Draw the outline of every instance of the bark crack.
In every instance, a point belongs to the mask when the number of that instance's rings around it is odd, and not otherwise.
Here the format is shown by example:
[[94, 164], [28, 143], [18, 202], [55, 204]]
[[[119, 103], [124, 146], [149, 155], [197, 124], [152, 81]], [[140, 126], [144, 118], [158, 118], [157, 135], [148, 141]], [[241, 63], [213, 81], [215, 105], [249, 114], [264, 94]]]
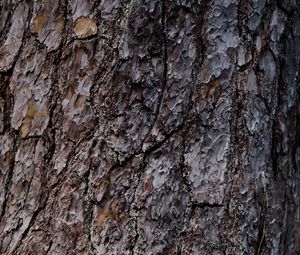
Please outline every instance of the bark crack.
[[158, 99], [157, 107], [154, 114], [154, 118], [150, 126], [148, 135], [146, 136], [142, 142], [142, 145], [151, 135], [151, 133], [159, 117], [163, 101], [163, 99], [167, 85], [167, 81], [168, 77], [167, 78], [168, 70], [168, 50], [166, 24], [167, 20], [166, 15], [167, 10], [166, 9], [166, 0], [162, 0], [161, 5], [161, 35], [163, 56], [162, 59], [163, 64], [162, 83], [162, 88], [161, 93]]
[[[91, 159], [88, 170], [86, 174], [85, 180], [84, 180], [86, 184], [86, 188], [84, 196], [87, 202], [87, 205], [85, 211], [86, 211], [86, 215], [84, 218], [87, 235], [87, 249], [93, 254], [95, 254], [95, 248], [91, 239], [92, 229], [93, 213], [94, 203], [95, 203], [89, 194], [91, 185], [90, 180], [90, 175], [93, 162]], [[90, 159], [93, 152], [93, 149], [96, 145], [97, 141], [95, 138], [92, 143], [91, 147], [89, 151], [89, 157]]]
[[268, 194], [266, 184], [264, 181], [263, 192], [263, 200], [262, 211], [260, 216], [259, 227], [258, 238], [257, 242], [257, 246], [255, 255], [257, 255], [261, 254], [262, 249], [264, 241], [266, 237], [266, 232], [265, 228], [266, 224], [266, 216], [268, 204]]

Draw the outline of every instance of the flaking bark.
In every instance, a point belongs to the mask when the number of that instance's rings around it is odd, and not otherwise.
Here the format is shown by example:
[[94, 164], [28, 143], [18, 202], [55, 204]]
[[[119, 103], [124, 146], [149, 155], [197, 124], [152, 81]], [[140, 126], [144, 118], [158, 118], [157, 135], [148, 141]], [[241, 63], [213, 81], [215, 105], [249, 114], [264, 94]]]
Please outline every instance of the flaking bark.
[[300, 148], [299, 72], [300, 60], [300, 5], [297, 1], [237, 0], [172, 0], [32, 1], [1, 0], [0, 13], [0, 254], [7, 254], [258, 254], [300, 254], [299, 212]]

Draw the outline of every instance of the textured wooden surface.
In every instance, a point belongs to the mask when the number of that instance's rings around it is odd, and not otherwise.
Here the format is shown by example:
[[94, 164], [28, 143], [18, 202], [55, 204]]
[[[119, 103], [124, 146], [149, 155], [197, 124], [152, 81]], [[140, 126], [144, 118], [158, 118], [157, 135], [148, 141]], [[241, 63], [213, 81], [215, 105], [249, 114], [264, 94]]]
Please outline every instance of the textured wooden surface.
[[0, 254], [180, 254], [184, 255], [281, 254], [300, 254], [300, 209], [299, 205], [300, 173], [300, 87], [299, 83], [300, 51], [300, 4], [295, 0], [274, 1], [260, 0], [130, 0], [104, 0], [100, 1], [66, 0], [36, 1], [0, 0]]

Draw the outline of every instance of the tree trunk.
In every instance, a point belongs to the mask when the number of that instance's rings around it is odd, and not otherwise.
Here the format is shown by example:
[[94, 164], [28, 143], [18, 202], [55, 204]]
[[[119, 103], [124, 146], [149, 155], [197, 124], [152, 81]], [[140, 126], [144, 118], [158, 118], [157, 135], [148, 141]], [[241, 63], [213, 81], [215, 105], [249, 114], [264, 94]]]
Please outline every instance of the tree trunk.
[[300, 173], [300, 69], [300, 4], [295, 0], [278, 1], [274, 0], [106, 0], [98, 1], [70, 0], [33, 1], [1, 0], [0, 43], [0, 254], [7, 254], [200, 254], [219, 255], [248, 254], [300, 254], [300, 209], [299, 205]]

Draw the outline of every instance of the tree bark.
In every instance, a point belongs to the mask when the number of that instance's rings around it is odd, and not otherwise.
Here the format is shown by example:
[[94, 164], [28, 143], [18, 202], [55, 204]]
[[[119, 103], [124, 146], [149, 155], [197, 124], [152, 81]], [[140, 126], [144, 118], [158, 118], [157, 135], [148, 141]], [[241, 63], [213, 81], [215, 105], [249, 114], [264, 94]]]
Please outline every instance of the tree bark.
[[300, 254], [300, 209], [299, 205], [300, 173], [300, 87], [299, 83], [300, 59], [300, 3], [295, 0], [197, 0], [107, 0], [97, 1], [69, 0], [34, 1], [1, 0], [0, 13], [0, 254], [213, 254]]

